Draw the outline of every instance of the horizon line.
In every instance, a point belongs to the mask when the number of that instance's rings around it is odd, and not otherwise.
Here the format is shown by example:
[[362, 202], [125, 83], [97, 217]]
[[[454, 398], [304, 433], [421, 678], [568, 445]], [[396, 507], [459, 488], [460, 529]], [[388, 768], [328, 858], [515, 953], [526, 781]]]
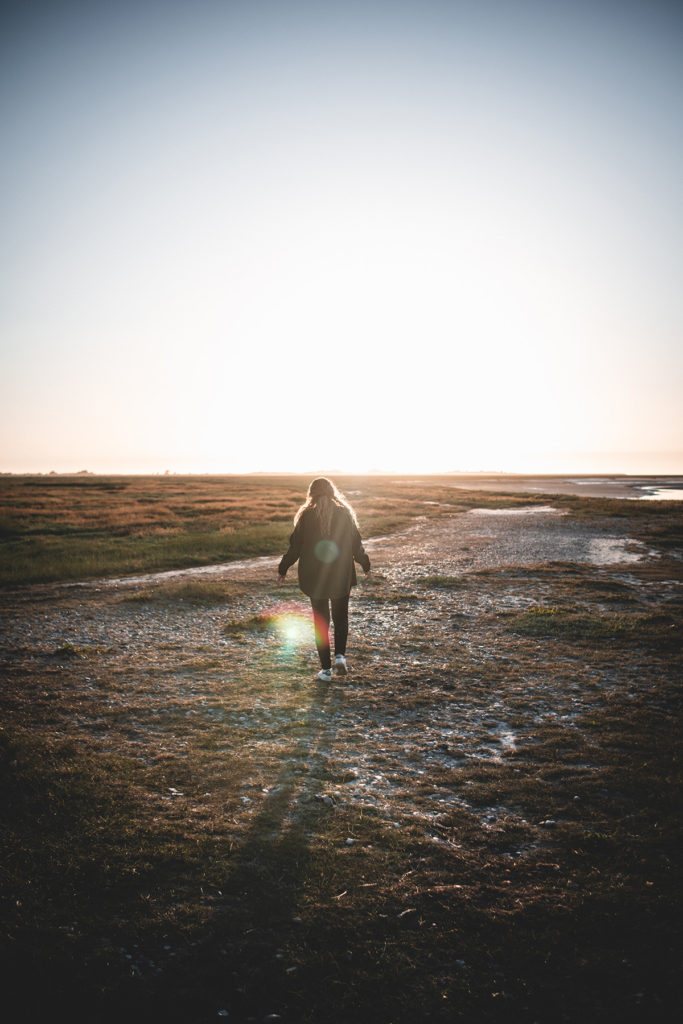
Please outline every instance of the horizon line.
[[77, 470], [51, 470], [47, 471], [29, 470], [22, 471], [0, 470], [0, 477], [164, 477], [231, 477], [264, 476], [276, 477], [285, 476], [299, 477], [320, 476], [353, 477], [375, 476], [412, 477], [453, 477], [558, 478], [566, 477], [639, 479], [644, 478], [683, 477], [683, 469], [679, 471], [640, 472], [611, 470], [596, 471], [521, 471], [488, 469], [484, 470], [450, 470], [436, 471], [377, 469], [349, 470], [335, 469], [280, 470], [181, 471], [169, 470], [130, 471], [118, 470], [105, 471]]

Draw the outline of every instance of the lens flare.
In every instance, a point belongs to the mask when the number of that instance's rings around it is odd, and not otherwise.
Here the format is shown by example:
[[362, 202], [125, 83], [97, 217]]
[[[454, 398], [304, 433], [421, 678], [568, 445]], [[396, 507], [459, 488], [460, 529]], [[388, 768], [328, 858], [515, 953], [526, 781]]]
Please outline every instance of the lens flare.
[[298, 602], [293, 601], [281, 603], [268, 609], [263, 615], [277, 635], [286, 651], [290, 651], [305, 643], [310, 644], [312, 637], [312, 612], [311, 607]]
[[329, 564], [335, 561], [339, 554], [339, 549], [336, 543], [331, 540], [324, 539], [317, 542], [314, 549], [314, 552], [317, 559], [325, 564]]

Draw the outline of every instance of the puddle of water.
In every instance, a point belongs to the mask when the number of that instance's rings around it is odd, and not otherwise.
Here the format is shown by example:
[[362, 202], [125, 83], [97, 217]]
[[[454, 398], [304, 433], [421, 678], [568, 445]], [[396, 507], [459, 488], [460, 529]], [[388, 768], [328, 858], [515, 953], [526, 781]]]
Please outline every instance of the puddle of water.
[[[503, 491], [516, 493], [575, 494], [586, 496], [620, 499], [641, 499], [640, 491], [645, 491], [647, 497], [655, 497], [654, 491], [662, 491], [661, 496], [657, 495], [658, 500], [682, 500], [680, 490], [683, 485], [683, 478], [679, 475], [656, 477], [633, 477], [629, 476], [601, 477], [508, 477], [504, 474], [499, 476], [475, 478], [467, 482], [454, 483], [448, 485], [456, 488], [498, 492]], [[679, 496], [675, 498], [674, 489], [679, 489]]]
[[537, 514], [543, 514], [552, 513], [556, 515], [565, 515], [565, 512], [554, 508], [550, 506], [530, 506], [525, 508], [503, 509], [498, 509], [478, 508], [470, 510], [468, 514], [479, 516], [514, 516], [516, 517]]
[[646, 493], [638, 496], [637, 500], [658, 500], [683, 501], [683, 489], [673, 488], [658, 488], [654, 489], [648, 488], [642, 488]]
[[502, 748], [507, 751], [512, 751], [516, 750], [516, 737], [513, 731], [507, 727], [501, 725], [496, 731], [498, 734], [500, 743]]
[[[600, 538], [589, 541], [589, 559], [593, 564], [600, 565], [632, 563], [638, 562], [649, 555], [654, 555], [654, 552], [649, 552], [645, 545], [640, 542], [618, 538]], [[640, 550], [633, 550], [636, 546]]]
[[586, 486], [603, 485], [614, 484], [614, 481], [608, 478], [592, 478], [584, 479], [573, 478], [568, 480], [569, 483], [579, 486]]

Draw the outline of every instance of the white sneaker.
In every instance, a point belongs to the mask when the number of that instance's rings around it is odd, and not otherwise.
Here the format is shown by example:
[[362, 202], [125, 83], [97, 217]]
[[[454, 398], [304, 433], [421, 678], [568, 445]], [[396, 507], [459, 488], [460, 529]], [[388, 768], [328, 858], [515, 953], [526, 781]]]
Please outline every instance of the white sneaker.
[[334, 670], [336, 674], [340, 675], [344, 675], [348, 672], [346, 660], [344, 655], [339, 654], [335, 656], [334, 663]]
[[318, 674], [317, 677], [320, 681], [325, 682], [330, 682], [332, 679], [332, 673], [331, 669], [321, 669]]

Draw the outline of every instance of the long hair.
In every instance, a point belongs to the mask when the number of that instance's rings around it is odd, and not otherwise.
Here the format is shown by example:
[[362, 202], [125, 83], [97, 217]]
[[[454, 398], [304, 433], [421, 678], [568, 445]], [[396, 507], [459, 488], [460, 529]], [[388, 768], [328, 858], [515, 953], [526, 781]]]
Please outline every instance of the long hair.
[[316, 478], [309, 486], [306, 501], [300, 507], [295, 516], [294, 520], [295, 526], [306, 509], [313, 509], [317, 516], [323, 534], [327, 535], [330, 530], [332, 516], [335, 505], [345, 509], [356, 526], [358, 525], [356, 514], [347, 500], [344, 496], [328, 478]]

